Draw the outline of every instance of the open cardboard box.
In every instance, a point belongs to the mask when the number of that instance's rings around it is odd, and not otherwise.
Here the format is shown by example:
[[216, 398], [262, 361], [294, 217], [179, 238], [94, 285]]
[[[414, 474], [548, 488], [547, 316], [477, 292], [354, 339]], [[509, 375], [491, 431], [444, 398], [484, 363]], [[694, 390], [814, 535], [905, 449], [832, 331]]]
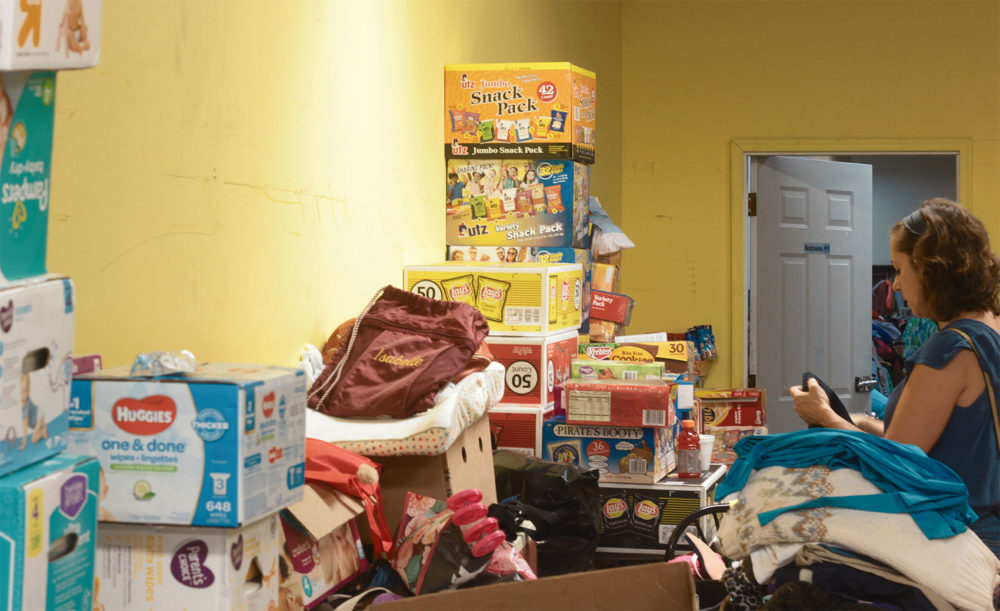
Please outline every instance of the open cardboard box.
[[648, 610], [693, 610], [697, 608], [693, 578], [688, 564], [658, 562], [618, 568], [549, 577], [535, 580], [464, 589], [419, 596], [388, 603], [385, 611], [458, 609], [467, 610], [504, 610], [521, 611], [528, 609]]
[[287, 566], [288, 574], [283, 577], [281, 586], [282, 596], [295, 601], [292, 607], [311, 607], [320, 603], [330, 594], [367, 569], [368, 565], [361, 546], [354, 518], [364, 514], [364, 507], [358, 500], [331, 487], [315, 483], [307, 483], [303, 492], [303, 499], [280, 513], [282, 532], [282, 562]]

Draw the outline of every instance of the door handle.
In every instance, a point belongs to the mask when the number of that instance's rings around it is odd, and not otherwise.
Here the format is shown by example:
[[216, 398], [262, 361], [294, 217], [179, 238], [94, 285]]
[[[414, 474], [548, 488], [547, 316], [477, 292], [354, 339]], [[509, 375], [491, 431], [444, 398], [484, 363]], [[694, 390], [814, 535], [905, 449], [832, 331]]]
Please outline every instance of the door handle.
[[875, 375], [872, 375], [864, 377], [855, 377], [855, 392], [870, 392], [877, 387], [877, 379]]

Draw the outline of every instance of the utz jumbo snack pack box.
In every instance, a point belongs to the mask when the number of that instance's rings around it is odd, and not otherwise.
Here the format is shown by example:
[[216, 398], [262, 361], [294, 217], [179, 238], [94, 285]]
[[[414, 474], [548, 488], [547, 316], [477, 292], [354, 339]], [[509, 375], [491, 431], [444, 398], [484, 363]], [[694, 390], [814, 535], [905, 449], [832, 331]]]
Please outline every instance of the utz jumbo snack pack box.
[[566, 62], [516, 64], [458, 64], [445, 66], [445, 158], [545, 158], [574, 159], [587, 163], [594, 162], [596, 143], [596, 74]]
[[32, 611], [40, 609], [91, 609], [94, 575], [94, 559], [98, 509], [99, 467], [95, 458], [62, 454], [17, 471], [0, 479], [0, 604], [0, 608], [10, 611]]
[[98, 63], [101, 45], [102, 15], [102, 0], [1, 0], [0, 5], [0, 71], [39, 69], [50, 70], [93, 67]]
[[464, 302], [480, 310], [489, 323], [491, 336], [546, 336], [559, 331], [578, 329], [581, 323], [583, 284], [582, 266], [578, 264], [558, 264], [554, 265], [523, 263], [498, 265], [450, 262], [435, 265], [405, 266], [403, 284], [405, 289], [434, 299]]
[[94, 605], [95, 609], [115, 609], [178, 610], [225, 609], [245, 611], [274, 611], [278, 609], [280, 579], [279, 558], [281, 535], [277, 513], [237, 529], [209, 528], [102, 523], [98, 535]]
[[522, 160], [506, 158], [469, 160], [451, 159], [447, 161], [446, 206], [446, 243], [454, 245], [514, 245], [589, 248], [589, 215], [590, 175], [589, 166], [567, 160]]
[[74, 295], [72, 282], [66, 277], [44, 276], [37, 279], [22, 281], [0, 288], [0, 441], [0, 476], [57, 454], [66, 448], [70, 401], [74, 323]]
[[98, 456], [107, 490], [102, 490], [101, 521], [139, 522], [157, 524], [235, 527], [272, 513], [301, 499], [304, 480], [305, 440], [305, 382], [302, 372], [292, 368], [219, 363], [200, 364], [193, 373], [152, 378], [130, 378], [128, 366], [78, 376], [72, 383], [73, 404], [68, 434], [70, 451]]

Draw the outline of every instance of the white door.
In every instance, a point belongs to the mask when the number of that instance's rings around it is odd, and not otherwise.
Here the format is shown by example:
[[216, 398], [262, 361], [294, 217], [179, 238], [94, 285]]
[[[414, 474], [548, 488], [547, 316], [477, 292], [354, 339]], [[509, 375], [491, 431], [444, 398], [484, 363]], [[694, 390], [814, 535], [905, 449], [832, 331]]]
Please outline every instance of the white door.
[[771, 434], [804, 429], [804, 423], [795, 414], [788, 388], [801, 383], [804, 371], [811, 371], [825, 381], [837, 394], [850, 412], [868, 410], [871, 392], [856, 390], [856, 378], [871, 377], [871, 308], [872, 174], [870, 165], [788, 157], [771, 157], [758, 166], [757, 181], [755, 326], [757, 386], [767, 388], [767, 421]]

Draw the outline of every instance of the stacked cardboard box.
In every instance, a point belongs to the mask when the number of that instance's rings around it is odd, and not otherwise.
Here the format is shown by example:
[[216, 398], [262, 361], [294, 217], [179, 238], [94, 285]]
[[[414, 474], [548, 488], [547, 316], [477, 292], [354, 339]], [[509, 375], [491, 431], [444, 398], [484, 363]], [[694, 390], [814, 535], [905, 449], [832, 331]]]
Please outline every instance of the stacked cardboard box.
[[75, 301], [71, 279], [48, 272], [46, 262], [52, 150], [57, 70], [95, 66], [100, 50], [101, 0], [82, 0], [76, 3], [0, 2], [0, 219], [0, 372], [0, 587], [0, 608], [11, 610], [51, 608], [91, 608], [98, 501], [98, 464], [92, 457], [64, 453], [69, 409]]
[[[503, 312], [494, 312], [487, 342], [495, 358], [507, 367], [505, 395], [488, 416], [499, 447], [541, 456], [542, 422], [553, 414], [555, 386], [568, 379], [570, 364], [577, 348], [577, 332], [586, 332], [589, 322], [591, 259], [589, 225], [590, 169], [596, 151], [596, 75], [569, 63], [448, 65], [445, 71], [446, 240], [449, 260], [485, 264], [537, 264], [551, 268], [478, 270], [476, 278], [495, 277], [519, 276], [522, 282], [534, 273], [529, 304], [507, 303]], [[580, 271], [565, 272], [564, 263], [576, 264]]]

